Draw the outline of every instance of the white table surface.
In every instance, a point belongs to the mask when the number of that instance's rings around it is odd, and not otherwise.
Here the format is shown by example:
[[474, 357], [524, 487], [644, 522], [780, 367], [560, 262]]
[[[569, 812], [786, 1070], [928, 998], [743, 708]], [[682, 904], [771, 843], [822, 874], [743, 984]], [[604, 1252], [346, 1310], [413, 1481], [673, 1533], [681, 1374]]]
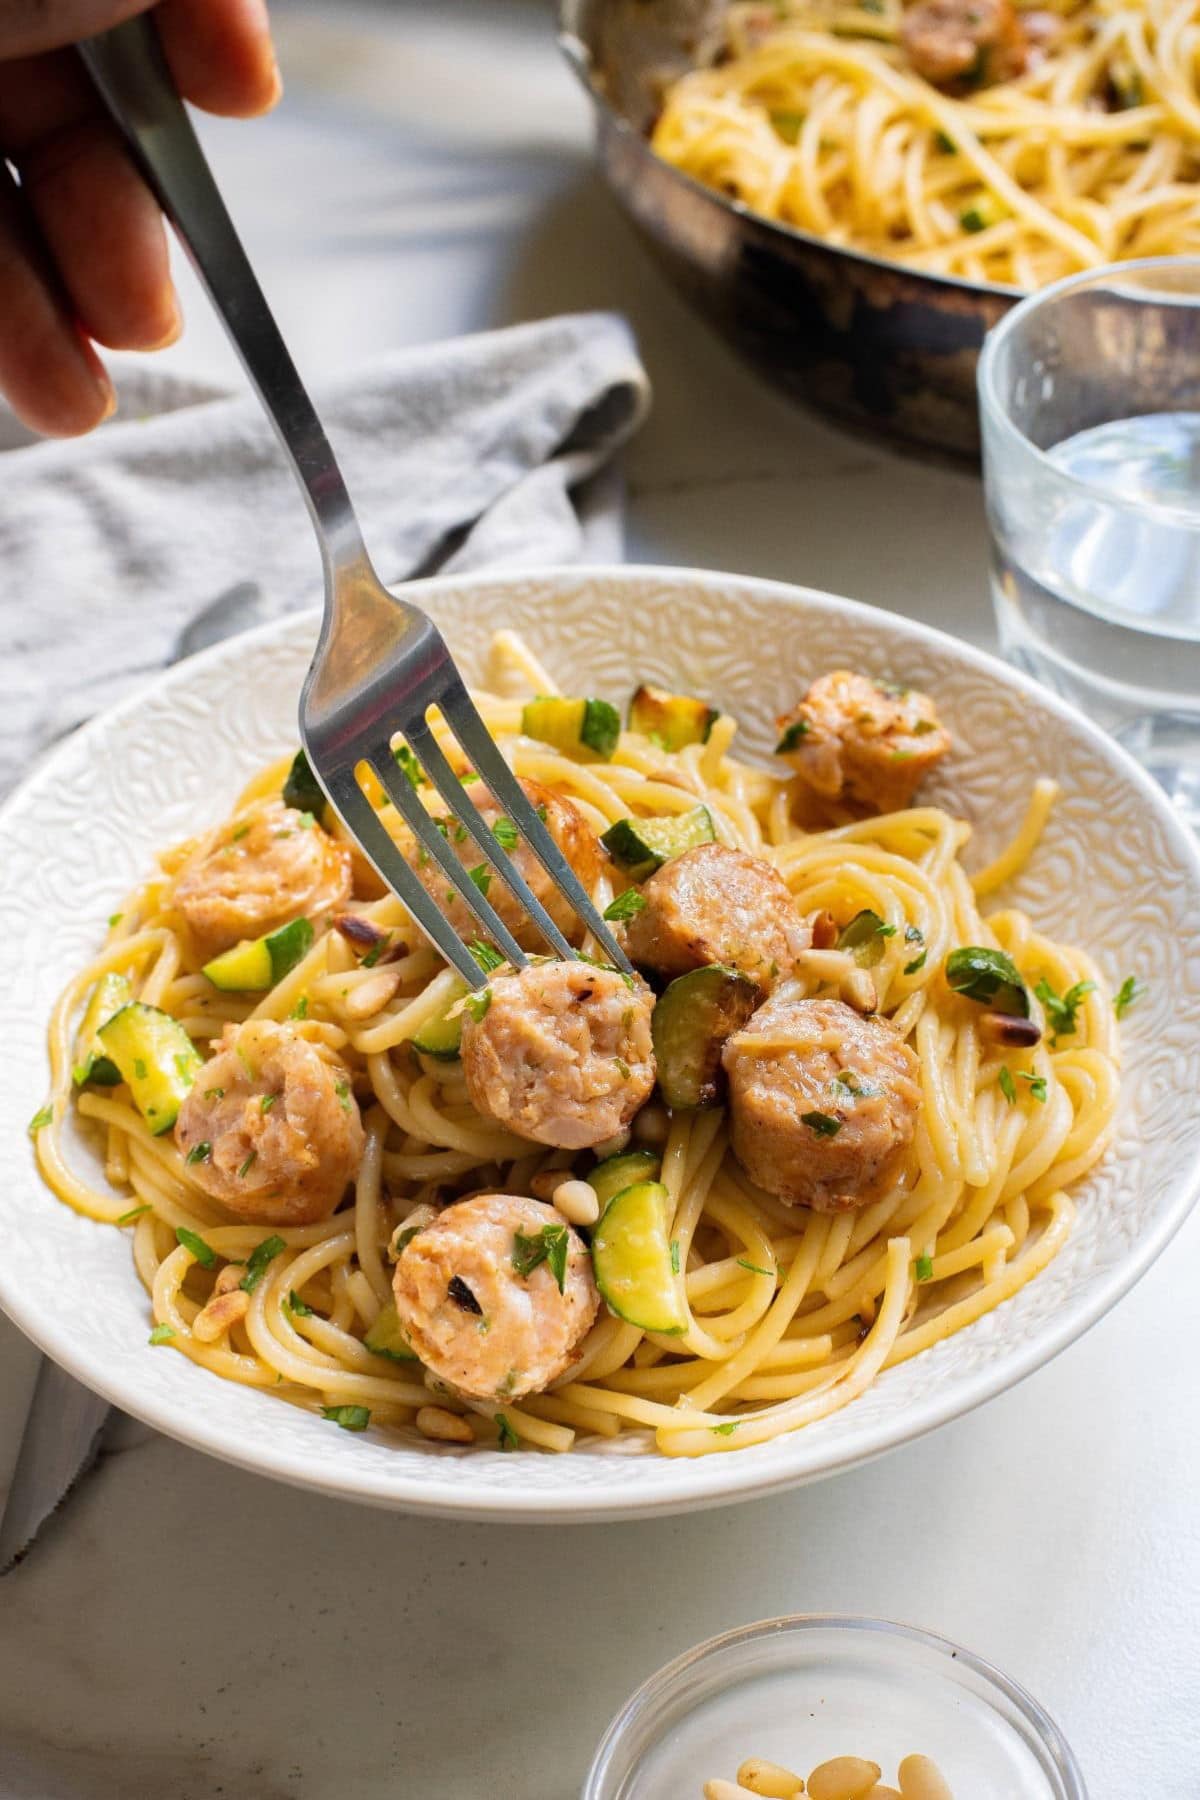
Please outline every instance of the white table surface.
[[[1064, 1727], [1098, 1800], [1195, 1800], [1200, 1793], [1200, 1397], [1195, 1350], [1200, 1218], [1119, 1310], [1049, 1368], [975, 1415], [873, 1466], [772, 1501], [657, 1523], [534, 1530], [406, 1520], [308, 1496], [235, 1471], [131, 1425], [0, 1594], [0, 1795], [17, 1800], [212, 1800], [383, 1800], [383, 1796], [572, 1800], [604, 1724], [633, 1686], [669, 1657], [713, 1632], [783, 1610], [863, 1611], [923, 1624], [969, 1644], [1029, 1685]], [[277, 7], [287, 98], [269, 123], [208, 125], [204, 135], [302, 370], [311, 375], [366, 359], [376, 350], [572, 308], [616, 306], [632, 317], [657, 396], [654, 414], [628, 458], [630, 559], [730, 567], [843, 591], [989, 643], [981, 498], [975, 479], [879, 451], [794, 412], [733, 360], [663, 287], [589, 170], [587, 110], [553, 51], [548, 9], [514, 0], [399, 0], [374, 6]], [[188, 337], [167, 355], [176, 366], [237, 378], [217, 329], [187, 283]], [[21, 1351], [0, 1321], [0, 1363]]]

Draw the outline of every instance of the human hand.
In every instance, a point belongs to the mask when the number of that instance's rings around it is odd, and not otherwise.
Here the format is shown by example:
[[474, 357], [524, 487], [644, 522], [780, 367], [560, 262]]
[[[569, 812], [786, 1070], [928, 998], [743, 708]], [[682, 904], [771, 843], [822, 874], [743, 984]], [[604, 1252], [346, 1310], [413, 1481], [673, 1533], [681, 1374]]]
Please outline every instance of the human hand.
[[[69, 45], [148, 9], [151, 0], [0, 0], [0, 389], [24, 423], [45, 434], [67, 436], [87, 432], [114, 411], [115, 395], [94, 345], [141, 350], [163, 347], [178, 337], [182, 322], [170, 274], [164, 226], [156, 201], [140, 178]], [[264, 0], [161, 0], [154, 13], [167, 59], [182, 96], [210, 113], [250, 117], [271, 108], [281, 92]]]

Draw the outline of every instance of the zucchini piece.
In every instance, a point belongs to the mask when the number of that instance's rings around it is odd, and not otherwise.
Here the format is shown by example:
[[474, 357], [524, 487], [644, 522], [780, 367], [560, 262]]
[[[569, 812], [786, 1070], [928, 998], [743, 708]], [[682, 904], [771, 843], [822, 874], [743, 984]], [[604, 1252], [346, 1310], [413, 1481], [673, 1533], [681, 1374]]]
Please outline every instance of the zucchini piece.
[[179, 1022], [161, 1010], [132, 1000], [99, 1028], [98, 1039], [105, 1055], [112, 1060], [154, 1136], [170, 1130], [202, 1064], [201, 1056]]
[[611, 761], [619, 740], [620, 722], [616, 709], [608, 702], [601, 699], [538, 697], [524, 705], [520, 730], [524, 735], [546, 743], [580, 761]]
[[650, 1150], [633, 1150], [611, 1156], [598, 1163], [585, 1178], [595, 1191], [602, 1213], [616, 1195], [628, 1187], [641, 1182], [657, 1181], [661, 1168], [661, 1158]]
[[681, 814], [642, 818], [627, 818], [617, 821], [602, 834], [601, 841], [612, 857], [637, 881], [643, 880], [665, 862], [700, 844], [715, 841], [715, 832], [709, 808], [701, 804]]
[[394, 1302], [389, 1302], [381, 1311], [363, 1340], [365, 1348], [374, 1354], [394, 1361], [409, 1362], [418, 1360], [404, 1334]]
[[438, 1013], [431, 1016], [410, 1041], [416, 1051], [442, 1061], [453, 1061], [459, 1057], [464, 1020], [464, 1011], [460, 1009], [462, 1000], [472, 991], [463, 980], [457, 979], [450, 995]]
[[719, 1103], [723, 1089], [721, 1053], [727, 1039], [746, 1023], [763, 998], [756, 984], [737, 969], [713, 963], [673, 979], [655, 1005], [651, 1022], [659, 1086], [664, 1100], [673, 1110], [710, 1107]]
[[610, 1310], [625, 1321], [655, 1333], [677, 1335], [686, 1328], [687, 1319], [672, 1262], [669, 1238], [670, 1200], [667, 1189], [657, 1181], [640, 1181], [614, 1196], [594, 1229], [591, 1248], [597, 1285]]
[[666, 751], [678, 751], [691, 744], [706, 743], [719, 712], [702, 700], [643, 684], [634, 693], [629, 708], [629, 728], [657, 741]]
[[305, 751], [301, 748], [295, 756], [282, 791], [284, 804], [301, 812], [311, 813], [319, 825], [323, 823], [328, 801], [313, 772]]
[[116, 1086], [122, 1077], [114, 1062], [104, 1052], [98, 1036], [100, 1028], [132, 999], [132, 989], [126, 976], [110, 972], [100, 979], [94, 988], [80, 1026], [77, 1042], [79, 1060], [73, 1068], [73, 1082], [79, 1087], [89, 1082], [97, 1085]]
[[302, 960], [312, 946], [314, 936], [313, 927], [307, 918], [297, 918], [274, 932], [256, 940], [244, 940], [205, 965], [202, 971], [213, 985], [225, 991], [259, 992], [271, 989]]

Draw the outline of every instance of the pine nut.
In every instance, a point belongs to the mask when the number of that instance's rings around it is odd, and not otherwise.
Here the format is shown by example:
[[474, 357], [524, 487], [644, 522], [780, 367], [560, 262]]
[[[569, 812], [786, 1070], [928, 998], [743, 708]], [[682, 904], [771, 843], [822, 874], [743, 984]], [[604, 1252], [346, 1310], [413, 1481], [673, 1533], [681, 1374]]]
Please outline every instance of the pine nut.
[[914, 1754], [907, 1757], [901, 1762], [898, 1772], [900, 1792], [904, 1800], [953, 1800], [949, 1786], [935, 1763], [927, 1756]]
[[703, 1790], [704, 1800], [755, 1800], [751, 1791], [733, 1782], [718, 1778], [707, 1782]]
[[870, 1789], [865, 1800], [903, 1800], [899, 1790], [890, 1786], [880, 1783]]
[[223, 1295], [238, 1289], [242, 1279], [242, 1271], [239, 1265], [232, 1263], [228, 1263], [221, 1270], [215, 1280], [213, 1290], [213, 1295]]
[[249, 1310], [250, 1297], [245, 1291], [236, 1289], [228, 1292], [213, 1295], [192, 1323], [192, 1334], [202, 1342], [213, 1342], [243, 1318]]
[[342, 1002], [342, 1011], [348, 1017], [355, 1020], [370, 1018], [380, 1011], [394, 996], [401, 984], [400, 973], [386, 968], [374, 972], [351, 986], [348, 994]]
[[878, 998], [874, 981], [869, 972], [863, 969], [855, 969], [843, 979], [843, 991], [846, 1001], [858, 1011], [866, 1015], [872, 1014], [877, 1010]]
[[554, 1191], [552, 1198], [554, 1207], [569, 1223], [579, 1226], [590, 1226], [596, 1223], [599, 1216], [599, 1202], [595, 1191], [588, 1182], [576, 1179], [561, 1181]]
[[443, 1408], [434, 1406], [424, 1406], [417, 1410], [415, 1421], [418, 1431], [427, 1438], [436, 1441], [469, 1444], [474, 1443], [474, 1433], [466, 1419]]
[[1041, 1028], [1034, 1019], [989, 1010], [980, 1014], [978, 1020], [980, 1035], [987, 1040], [1007, 1047], [1030, 1048], [1037, 1045], [1041, 1038]]
[[813, 1770], [808, 1779], [807, 1790], [811, 1800], [864, 1800], [871, 1787], [880, 1780], [882, 1771], [879, 1765], [858, 1757], [843, 1756], [828, 1760]]
[[632, 1123], [632, 1137], [639, 1143], [655, 1149], [660, 1148], [666, 1144], [670, 1130], [670, 1115], [665, 1108], [654, 1101], [641, 1108]]
[[801, 1777], [781, 1766], [760, 1758], [749, 1758], [737, 1769], [737, 1781], [754, 1794], [765, 1797], [769, 1800], [794, 1800], [795, 1796], [802, 1794], [804, 1785]]

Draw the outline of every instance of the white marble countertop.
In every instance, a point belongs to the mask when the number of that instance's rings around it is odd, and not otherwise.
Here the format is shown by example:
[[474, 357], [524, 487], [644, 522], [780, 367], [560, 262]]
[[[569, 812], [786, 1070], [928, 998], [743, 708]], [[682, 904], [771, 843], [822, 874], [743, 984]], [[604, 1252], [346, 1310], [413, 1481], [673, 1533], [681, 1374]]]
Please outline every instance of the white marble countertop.
[[[383, 1800], [383, 1796], [572, 1800], [604, 1724], [633, 1686], [667, 1658], [713, 1632], [782, 1610], [864, 1611], [928, 1625], [992, 1657], [1040, 1696], [1075, 1746], [1096, 1800], [1195, 1800], [1200, 1791], [1200, 1397], [1193, 1338], [1200, 1218], [1119, 1310], [1052, 1366], [980, 1412], [875, 1465], [779, 1499], [683, 1519], [608, 1527], [513, 1529], [408, 1520], [320, 1500], [232, 1470], [131, 1425], [0, 1594], [0, 1795], [7, 1800], [213, 1800]], [[368, 358], [375, 350], [574, 307], [618, 306], [632, 317], [656, 392], [656, 411], [628, 459], [630, 558], [735, 568], [840, 590], [989, 642], [982, 501], [974, 479], [875, 450], [796, 413], [741, 368], [663, 287], [589, 171], [587, 110], [554, 53], [547, 9], [515, 0], [397, 0], [376, 6], [278, 7], [288, 98], [261, 126], [207, 125], [204, 135], [301, 366], [309, 375]], [[217, 330], [190, 284], [188, 338], [168, 355], [177, 366], [237, 377]], [[0, 1362], [21, 1352], [0, 1322]]]

